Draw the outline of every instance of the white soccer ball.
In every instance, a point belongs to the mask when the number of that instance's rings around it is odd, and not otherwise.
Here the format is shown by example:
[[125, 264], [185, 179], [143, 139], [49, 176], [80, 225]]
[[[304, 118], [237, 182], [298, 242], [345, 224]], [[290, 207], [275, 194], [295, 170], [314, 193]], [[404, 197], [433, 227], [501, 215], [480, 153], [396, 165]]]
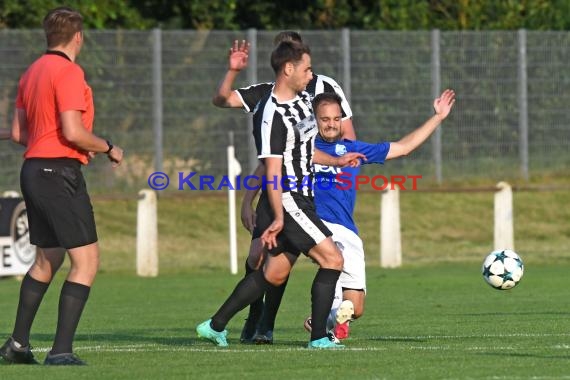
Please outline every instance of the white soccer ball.
[[511, 250], [497, 250], [490, 253], [485, 259], [482, 266], [482, 273], [485, 280], [492, 287], [499, 290], [506, 290], [515, 287], [520, 281], [524, 273], [524, 265], [521, 259], [517, 253]]

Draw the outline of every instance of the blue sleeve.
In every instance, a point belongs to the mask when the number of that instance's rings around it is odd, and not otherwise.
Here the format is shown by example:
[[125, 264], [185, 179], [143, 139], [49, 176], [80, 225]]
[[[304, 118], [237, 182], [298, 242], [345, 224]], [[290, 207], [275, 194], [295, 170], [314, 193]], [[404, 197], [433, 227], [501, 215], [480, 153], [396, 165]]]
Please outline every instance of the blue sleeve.
[[389, 151], [390, 147], [390, 142], [384, 142], [373, 144], [363, 142], [356, 140], [358, 141], [351, 141], [349, 146], [347, 144], [348, 151], [361, 153], [366, 156], [367, 160], [362, 163], [366, 164], [383, 164]]

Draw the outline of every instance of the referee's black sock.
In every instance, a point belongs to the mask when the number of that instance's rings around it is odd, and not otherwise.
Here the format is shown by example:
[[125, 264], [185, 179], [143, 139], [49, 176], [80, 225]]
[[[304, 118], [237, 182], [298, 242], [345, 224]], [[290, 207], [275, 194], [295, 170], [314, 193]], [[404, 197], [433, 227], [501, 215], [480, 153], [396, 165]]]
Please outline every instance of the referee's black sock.
[[[257, 321], [260, 317], [263, 311], [264, 304], [263, 295], [262, 295], [251, 303], [250, 306], [248, 315], [247, 319], [250, 320]], [[245, 267], [245, 271], [246, 273], [244, 277], [254, 272], [256, 270], [252, 268], [251, 268], [246, 259]]]
[[311, 314], [312, 322], [311, 341], [317, 340], [327, 336], [326, 327], [326, 322], [332, 306], [335, 290], [336, 283], [342, 271], [331, 269], [319, 268], [312, 285], [311, 292], [312, 313]]
[[88, 298], [90, 291], [90, 287], [85, 285], [68, 281], [65, 281], [62, 287], [59, 300], [58, 319], [56, 334], [53, 347], [50, 353], [53, 355], [63, 353], [71, 353], [73, 340], [81, 315]]
[[12, 336], [13, 339], [23, 347], [29, 346], [29, 338], [31, 327], [38, 309], [42, 301], [44, 295], [48, 288], [50, 283], [44, 283], [34, 279], [27, 273], [22, 281], [20, 291], [20, 295], [15, 324]]
[[258, 270], [243, 278], [243, 279], [237, 284], [233, 292], [212, 318], [211, 327], [216, 331], [223, 331], [230, 319], [241, 310], [264, 294], [267, 288], [270, 284], [266, 281], [262, 270]]
[[273, 330], [274, 328], [276, 316], [281, 303], [284, 292], [286, 288], [289, 277], [288, 276], [284, 283], [278, 286], [270, 286], [267, 290], [265, 294], [265, 303], [263, 309], [263, 316], [261, 321], [259, 330], [263, 333], [267, 332], [269, 330]]

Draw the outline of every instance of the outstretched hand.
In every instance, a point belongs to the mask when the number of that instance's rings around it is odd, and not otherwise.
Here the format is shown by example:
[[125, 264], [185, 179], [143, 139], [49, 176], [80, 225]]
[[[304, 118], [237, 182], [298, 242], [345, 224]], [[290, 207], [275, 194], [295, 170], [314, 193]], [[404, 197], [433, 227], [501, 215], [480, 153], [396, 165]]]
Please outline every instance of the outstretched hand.
[[435, 99], [433, 105], [435, 111], [442, 119], [446, 118], [449, 114], [455, 102], [455, 92], [450, 89], [446, 89], [440, 96], [440, 97]]
[[235, 40], [233, 45], [230, 49], [229, 54], [229, 70], [241, 71], [243, 69], [247, 67], [249, 48], [250, 44], [244, 40], [242, 40], [240, 45], [239, 40]]
[[356, 167], [360, 166], [362, 160], [366, 161], [367, 159], [365, 155], [361, 153], [357, 152], [349, 152], [344, 155], [340, 157], [338, 157], [338, 167]]

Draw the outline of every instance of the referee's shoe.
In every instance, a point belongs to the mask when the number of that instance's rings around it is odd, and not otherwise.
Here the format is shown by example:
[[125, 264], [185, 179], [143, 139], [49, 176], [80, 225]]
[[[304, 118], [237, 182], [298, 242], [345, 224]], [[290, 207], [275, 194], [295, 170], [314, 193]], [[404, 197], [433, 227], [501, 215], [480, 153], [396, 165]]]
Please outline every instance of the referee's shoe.
[[39, 364], [35, 359], [30, 347], [31, 346], [23, 347], [17, 347], [17, 344], [11, 336], [0, 348], [0, 356], [9, 364]]

